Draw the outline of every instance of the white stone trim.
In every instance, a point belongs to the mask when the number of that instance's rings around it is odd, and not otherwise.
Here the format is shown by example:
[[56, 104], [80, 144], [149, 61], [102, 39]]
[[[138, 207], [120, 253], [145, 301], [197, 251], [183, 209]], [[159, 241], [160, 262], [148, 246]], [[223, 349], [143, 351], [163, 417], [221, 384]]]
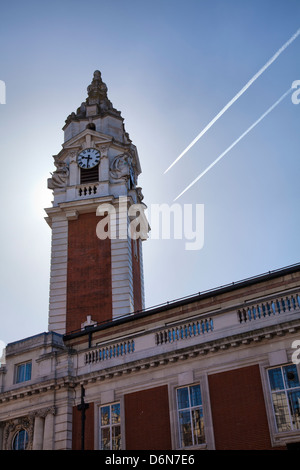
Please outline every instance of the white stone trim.
[[144, 278], [143, 259], [143, 243], [141, 239], [138, 239], [139, 245], [139, 262], [140, 270], [141, 288], [142, 307], [142, 310], [145, 309], [145, 297], [144, 282]]
[[[127, 239], [112, 238], [111, 241], [111, 267], [112, 289], [112, 318], [115, 319], [121, 316], [132, 313], [134, 309], [133, 281], [132, 268], [131, 240], [128, 235], [128, 230], [129, 222], [127, 214], [127, 201], [125, 197], [124, 206], [125, 211], [116, 211], [116, 232], [119, 236], [121, 230], [123, 234], [127, 234]], [[118, 204], [122, 205], [121, 200]]]
[[54, 331], [60, 334], [64, 334], [66, 327], [66, 314], [67, 292], [67, 270], [68, 248], [68, 221], [64, 214], [52, 216], [52, 236], [51, 259], [50, 287], [49, 306], [49, 323], [48, 327], [49, 331]]

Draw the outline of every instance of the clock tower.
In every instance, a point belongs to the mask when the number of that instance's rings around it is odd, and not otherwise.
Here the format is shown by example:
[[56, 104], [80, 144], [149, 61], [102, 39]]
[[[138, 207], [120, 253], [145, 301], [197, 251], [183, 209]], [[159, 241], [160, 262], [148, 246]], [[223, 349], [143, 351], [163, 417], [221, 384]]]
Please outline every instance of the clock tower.
[[46, 219], [52, 230], [50, 291], [49, 308], [49, 331], [65, 334], [108, 321], [142, 310], [144, 306], [142, 247], [142, 239], [146, 238], [148, 229], [132, 232], [133, 221], [134, 214], [141, 214], [146, 206], [142, 202], [143, 196], [137, 182], [141, 169], [137, 150], [126, 131], [121, 113], [113, 107], [107, 96], [107, 89], [99, 71], [95, 71], [92, 82], [87, 89], [88, 97], [75, 112], [69, 115], [63, 128], [64, 140], [61, 151], [54, 157], [55, 170], [48, 180], [48, 188], [53, 191], [52, 207], [45, 210], [47, 214]]

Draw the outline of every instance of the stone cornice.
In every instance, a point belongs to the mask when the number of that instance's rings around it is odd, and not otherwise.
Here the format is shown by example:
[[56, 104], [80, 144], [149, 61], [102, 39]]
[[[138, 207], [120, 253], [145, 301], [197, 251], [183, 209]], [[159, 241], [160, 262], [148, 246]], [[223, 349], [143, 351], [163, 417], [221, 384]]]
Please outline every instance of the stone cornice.
[[0, 393], [0, 404], [4, 402], [15, 400], [22, 399], [36, 395], [45, 393], [49, 392], [53, 392], [65, 388], [74, 388], [74, 377], [70, 376], [66, 376], [61, 378], [57, 379], [41, 381], [37, 383], [21, 387], [16, 388]]

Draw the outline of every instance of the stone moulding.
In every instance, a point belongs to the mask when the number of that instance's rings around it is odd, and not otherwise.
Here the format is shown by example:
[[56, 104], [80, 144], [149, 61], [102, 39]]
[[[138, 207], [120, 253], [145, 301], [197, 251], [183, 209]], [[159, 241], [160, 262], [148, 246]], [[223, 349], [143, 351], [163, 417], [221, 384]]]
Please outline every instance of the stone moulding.
[[61, 379], [57, 379], [56, 382], [41, 382], [37, 384], [33, 384], [25, 387], [18, 388], [4, 392], [0, 394], [0, 403], [9, 401], [14, 400], [22, 399], [26, 397], [30, 397], [35, 395], [49, 392], [53, 392], [65, 388], [72, 388], [74, 385], [74, 377], [65, 377]]

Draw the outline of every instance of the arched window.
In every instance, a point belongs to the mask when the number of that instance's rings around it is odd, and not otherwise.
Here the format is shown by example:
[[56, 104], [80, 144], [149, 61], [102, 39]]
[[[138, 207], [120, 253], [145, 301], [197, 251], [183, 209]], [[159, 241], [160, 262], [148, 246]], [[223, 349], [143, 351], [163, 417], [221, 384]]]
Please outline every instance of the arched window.
[[28, 445], [28, 434], [26, 430], [24, 429], [22, 429], [18, 431], [14, 437], [12, 445], [12, 449], [15, 450], [26, 450]]

